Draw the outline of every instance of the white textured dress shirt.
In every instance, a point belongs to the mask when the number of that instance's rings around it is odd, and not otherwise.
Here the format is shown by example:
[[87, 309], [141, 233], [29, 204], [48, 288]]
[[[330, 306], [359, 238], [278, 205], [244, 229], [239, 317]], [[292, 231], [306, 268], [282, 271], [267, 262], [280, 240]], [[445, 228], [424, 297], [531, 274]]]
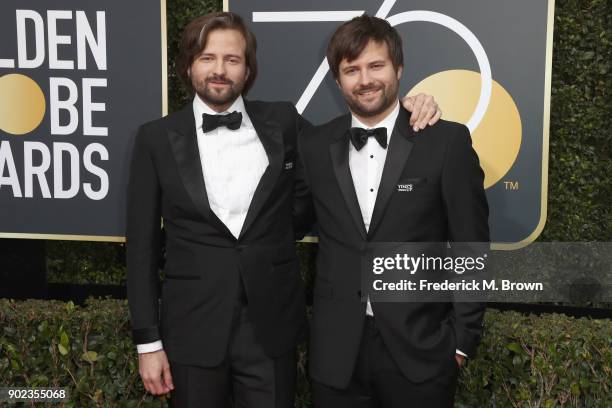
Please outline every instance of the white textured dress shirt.
[[[369, 231], [369, 228], [387, 154], [387, 149], [383, 148], [374, 137], [369, 137], [364, 147], [358, 151], [349, 141], [349, 167], [366, 231]], [[357, 127], [368, 129], [384, 127], [387, 132], [387, 146], [389, 146], [393, 129], [399, 113], [400, 106], [398, 102], [392, 112], [379, 122], [372, 126], [367, 126], [361, 122], [353, 114], [352, 119], [351, 127]], [[366, 305], [366, 315], [373, 316], [374, 314], [369, 298]], [[456, 350], [457, 353], [467, 357], [463, 352]]]
[[[230, 231], [234, 237], [238, 238], [242, 229], [248, 210], [258, 184], [269, 163], [266, 152], [246, 111], [242, 97], [237, 98], [227, 111], [220, 113], [214, 111], [196, 95], [193, 102], [194, 119], [196, 124], [197, 140], [198, 147], [208, 199], [211, 209]], [[227, 114], [235, 111], [242, 113], [242, 122], [240, 128], [232, 131], [226, 127], [220, 127], [205, 134], [202, 129], [202, 114]], [[138, 353], [144, 353], [156, 351], [163, 348], [161, 340], [150, 343], [137, 345]]]

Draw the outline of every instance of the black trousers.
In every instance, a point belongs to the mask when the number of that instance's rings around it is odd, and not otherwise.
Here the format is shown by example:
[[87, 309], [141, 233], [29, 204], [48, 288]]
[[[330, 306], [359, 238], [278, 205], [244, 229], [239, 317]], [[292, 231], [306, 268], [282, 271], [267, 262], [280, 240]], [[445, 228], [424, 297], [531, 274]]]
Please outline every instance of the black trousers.
[[225, 360], [217, 367], [197, 367], [170, 362], [171, 371], [175, 388], [170, 397], [170, 407], [177, 408], [293, 408], [296, 383], [296, 351], [294, 350], [276, 359], [269, 358], [255, 338], [252, 324], [248, 317], [248, 305], [237, 305], [235, 320], [228, 351]]
[[338, 389], [313, 381], [314, 408], [448, 408], [453, 406], [459, 367], [455, 360], [448, 363], [449, 370], [442, 375], [420, 383], [413, 383], [404, 376], [389, 353], [377, 328], [374, 317], [367, 317], [355, 369], [347, 389]]

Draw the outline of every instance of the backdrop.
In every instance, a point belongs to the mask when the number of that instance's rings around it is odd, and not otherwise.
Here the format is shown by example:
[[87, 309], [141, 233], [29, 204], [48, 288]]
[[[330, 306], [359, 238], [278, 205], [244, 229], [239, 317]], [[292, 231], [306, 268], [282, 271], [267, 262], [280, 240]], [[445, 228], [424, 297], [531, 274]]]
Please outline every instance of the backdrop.
[[162, 116], [165, 112], [166, 80], [165, 1], [134, 0], [130, 1], [112, 0], [99, 1], [57, 0], [51, 3], [43, 0], [3, 0], [0, 4], [0, 136], [0, 237], [71, 239], [119, 241], [123, 239], [125, 224], [124, 208], [127, 175], [132, 138], [139, 124]]
[[345, 112], [346, 107], [325, 59], [325, 50], [332, 33], [342, 22], [365, 12], [388, 20], [400, 33], [404, 42], [405, 68], [400, 90], [401, 94], [423, 92], [434, 95], [444, 113], [444, 119], [465, 123], [470, 130], [485, 173], [485, 185], [491, 209], [490, 224], [494, 248], [509, 249], [523, 246], [536, 239], [545, 224], [548, 162], [548, 130], [554, 1], [550, 0], [519, 0], [511, 2], [476, 0], [453, 2], [442, 0], [321, 0], [308, 2], [280, 0], [237, 1], [229, 0], [225, 6], [246, 18], [258, 41], [259, 77], [249, 97], [257, 99], [293, 101], [300, 112], [317, 125]]

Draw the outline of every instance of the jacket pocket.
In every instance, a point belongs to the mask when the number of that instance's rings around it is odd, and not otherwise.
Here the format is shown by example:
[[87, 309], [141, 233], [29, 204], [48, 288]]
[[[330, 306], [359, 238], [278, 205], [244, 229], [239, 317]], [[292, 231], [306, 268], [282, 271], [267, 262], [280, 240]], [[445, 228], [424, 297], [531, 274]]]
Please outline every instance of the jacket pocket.
[[427, 184], [428, 181], [426, 177], [414, 177], [410, 178], [404, 178], [399, 180], [398, 183], [403, 184], [411, 184], [414, 186], [422, 185], [423, 184]]

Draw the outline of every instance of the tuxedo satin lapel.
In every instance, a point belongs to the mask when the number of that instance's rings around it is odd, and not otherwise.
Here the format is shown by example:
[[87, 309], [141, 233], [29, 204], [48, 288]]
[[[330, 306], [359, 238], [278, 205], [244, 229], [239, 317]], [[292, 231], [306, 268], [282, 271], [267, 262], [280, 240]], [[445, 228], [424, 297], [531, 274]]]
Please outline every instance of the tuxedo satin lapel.
[[176, 161], [182, 182], [192, 201], [204, 218], [213, 224], [220, 230], [230, 235], [232, 235], [228, 228], [219, 219], [212, 211], [208, 199], [199, 152], [192, 105], [189, 104], [176, 115], [176, 120], [168, 130], [168, 136], [172, 151]]
[[395, 124], [390, 141], [377, 196], [368, 233], [368, 235], [372, 235], [378, 226], [384, 214], [390, 199], [397, 186], [398, 181], [405, 166], [414, 144], [412, 140], [415, 134], [409, 123], [409, 113], [401, 107]]
[[261, 178], [258, 184], [248, 210], [240, 235], [242, 237], [253, 223], [269, 197], [281, 173], [284, 160], [284, 147], [282, 130], [278, 124], [269, 119], [265, 112], [258, 112], [251, 108], [247, 101], [245, 101], [245, 106], [250, 119], [264, 148], [267, 155], [269, 164]]
[[341, 127], [337, 136], [332, 141], [329, 148], [333, 167], [339, 186], [349, 211], [362, 238], [366, 239], [366, 232], [353, 181], [349, 165], [349, 143], [348, 130], [350, 127], [351, 116], [347, 114], [346, 126]]

